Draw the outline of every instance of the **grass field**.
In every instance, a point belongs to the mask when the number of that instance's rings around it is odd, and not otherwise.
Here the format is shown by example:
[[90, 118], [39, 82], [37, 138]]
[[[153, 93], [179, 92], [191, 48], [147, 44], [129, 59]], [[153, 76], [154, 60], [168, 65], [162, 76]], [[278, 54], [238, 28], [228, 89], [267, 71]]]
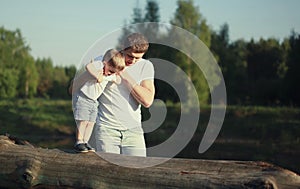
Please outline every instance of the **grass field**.
[[[211, 159], [244, 160], [266, 161], [300, 173], [300, 109], [296, 108], [282, 107], [228, 106], [222, 128], [216, 140], [210, 148], [202, 154], [198, 153], [198, 149], [210, 115], [210, 107], [201, 107], [200, 120], [197, 129], [193, 137], [186, 147], [176, 157]], [[74, 142], [75, 130], [75, 124], [73, 118], [71, 106], [71, 100], [53, 100], [37, 99], [25, 100], [17, 99], [15, 100], [0, 100], [0, 134], [9, 134], [28, 141], [37, 146], [48, 148], [72, 148]], [[163, 142], [169, 138], [175, 131], [180, 117], [180, 106], [176, 105], [168, 104], [167, 115], [162, 125], [154, 131], [146, 134], [146, 140], [147, 146], [154, 146]], [[146, 109], [143, 113], [147, 114]]]
[[74, 136], [75, 128], [73, 117], [71, 104], [71, 100], [56, 100], [34, 99], [29, 100], [4, 100], [0, 101], [0, 134], [4, 134], [7, 133], [29, 141], [34, 144], [39, 145], [45, 147], [67, 147], [71, 145], [67, 144], [66, 146], [60, 146], [60, 140], [64, 140]]

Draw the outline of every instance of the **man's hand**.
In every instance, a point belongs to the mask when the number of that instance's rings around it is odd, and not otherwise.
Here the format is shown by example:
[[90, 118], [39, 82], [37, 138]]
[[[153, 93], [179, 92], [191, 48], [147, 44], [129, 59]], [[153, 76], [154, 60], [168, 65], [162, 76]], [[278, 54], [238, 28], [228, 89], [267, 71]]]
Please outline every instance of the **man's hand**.
[[126, 70], [123, 71], [119, 73], [119, 74], [122, 79], [126, 84], [129, 88], [131, 91], [135, 85], [137, 85], [136, 81], [130, 76]]
[[127, 70], [120, 72], [120, 75], [123, 80], [128, 87], [131, 92], [131, 95], [141, 104], [145, 107], [147, 108], [150, 107], [153, 102], [154, 98], [155, 89], [154, 87], [154, 83], [153, 79], [145, 80], [141, 81], [141, 83], [139, 84], [125, 71]]

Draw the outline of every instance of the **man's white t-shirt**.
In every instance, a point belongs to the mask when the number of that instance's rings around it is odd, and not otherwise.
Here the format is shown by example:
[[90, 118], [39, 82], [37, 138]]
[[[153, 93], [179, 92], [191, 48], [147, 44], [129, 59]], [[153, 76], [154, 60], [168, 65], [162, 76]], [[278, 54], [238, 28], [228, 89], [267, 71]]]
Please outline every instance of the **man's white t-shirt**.
[[[110, 80], [111, 81], [116, 81], [116, 76], [115, 74], [111, 74], [113, 75], [103, 77], [103, 81], [99, 83], [97, 80], [90, 80], [84, 83], [80, 90], [82, 91], [84, 95], [93, 100], [97, 100], [101, 94], [102, 94], [104, 89]], [[93, 61], [92, 63], [97, 71], [102, 71], [104, 66], [102, 61], [96, 60], [98, 61]]]
[[[97, 125], [108, 127], [121, 130], [133, 129], [137, 131], [142, 131], [141, 118], [141, 105], [134, 99], [123, 80], [119, 85], [111, 82], [107, 84], [106, 89], [98, 99], [99, 103], [98, 113], [97, 120]], [[142, 59], [134, 64], [125, 68], [128, 74], [139, 84], [144, 80], [154, 80], [154, 69], [153, 65], [149, 60]]]

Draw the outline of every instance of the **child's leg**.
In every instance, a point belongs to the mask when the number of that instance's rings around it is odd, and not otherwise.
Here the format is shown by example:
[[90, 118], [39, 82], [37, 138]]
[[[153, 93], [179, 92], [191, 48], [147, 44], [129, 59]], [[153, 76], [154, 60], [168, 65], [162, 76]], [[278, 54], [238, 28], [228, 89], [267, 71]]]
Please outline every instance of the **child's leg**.
[[93, 122], [88, 122], [86, 123], [85, 132], [83, 136], [83, 141], [86, 143], [88, 143], [92, 133], [93, 129], [95, 123]]
[[89, 123], [88, 121], [80, 120], [76, 120], [77, 129], [76, 132], [76, 143], [79, 144], [81, 143], [85, 143], [84, 137], [86, 130], [87, 124]]
[[88, 122], [89, 121], [76, 120], [77, 129], [76, 132], [76, 142], [74, 147], [76, 152], [81, 152], [79, 153], [87, 152], [89, 151], [84, 141], [84, 135], [86, 131], [84, 130], [86, 130], [86, 126]]

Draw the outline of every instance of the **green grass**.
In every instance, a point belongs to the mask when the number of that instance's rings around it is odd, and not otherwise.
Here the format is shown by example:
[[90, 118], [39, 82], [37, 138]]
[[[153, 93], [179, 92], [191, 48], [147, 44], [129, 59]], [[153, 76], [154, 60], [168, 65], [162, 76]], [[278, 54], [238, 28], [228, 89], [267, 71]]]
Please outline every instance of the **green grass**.
[[25, 140], [29, 140], [34, 143], [39, 143], [39, 141], [47, 140], [47, 138], [52, 137], [56, 138], [73, 135], [75, 130], [74, 122], [72, 112], [71, 104], [71, 100], [56, 100], [34, 99], [27, 100], [19, 99], [14, 100], [0, 100], [0, 134], [4, 134], [7, 133], [21, 138]]
[[[216, 140], [210, 148], [203, 154], [198, 153], [198, 149], [209, 120], [210, 112], [210, 107], [201, 107], [200, 119], [197, 130], [189, 143], [177, 157], [192, 158], [225, 159], [238, 160], [244, 160], [267, 161], [294, 171], [300, 174], [300, 152], [299, 148], [300, 142], [300, 108], [280, 107], [240, 106], [227, 106], [226, 113], [222, 128]], [[169, 138], [175, 132], [180, 114], [180, 107], [173, 107], [168, 109], [168, 115], [162, 127], [152, 133], [146, 134], [147, 144], [150, 146], [154, 146], [163, 142]]]
[[[217, 159], [246, 160], [267, 161], [291, 170], [300, 173], [300, 153], [299, 149], [300, 141], [300, 108], [282, 107], [239, 106], [228, 106], [222, 128], [216, 140], [210, 148], [204, 153], [198, 153], [198, 148], [209, 119], [210, 113], [210, 106], [201, 106], [201, 111], [197, 130], [188, 145], [179, 153], [177, 157], [192, 158]], [[56, 100], [34, 99], [26, 100], [17, 99], [13, 100], [0, 100], [0, 134], [8, 133], [12, 135], [28, 141], [35, 145], [48, 148], [71, 148], [74, 142], [75, 128], [71, 106], [71, 100]], [[154, 146], [163, 142], [169, 138], [176, 130], [181, 115], [180, 105], [167, 103], [167, 116], [162, 125], [154, 131], [145, 135], [146, 137], [147, 146]], [[150, 116], [148, 111], [144, 109], [145, 119]], [[190, 111], [183, 111], [188, 115]]]

